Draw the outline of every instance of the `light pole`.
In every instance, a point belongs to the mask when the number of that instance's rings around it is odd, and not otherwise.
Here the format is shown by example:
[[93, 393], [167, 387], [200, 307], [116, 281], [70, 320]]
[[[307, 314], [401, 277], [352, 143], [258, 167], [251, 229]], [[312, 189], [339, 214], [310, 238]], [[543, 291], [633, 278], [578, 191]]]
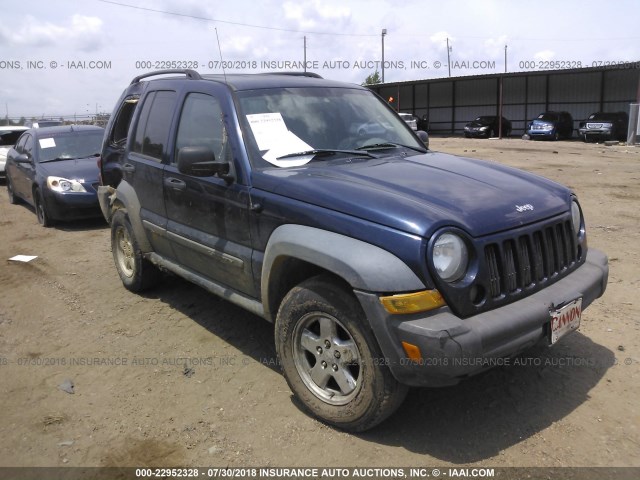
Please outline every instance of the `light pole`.
[[447, 47], [448, 68], [448, 76], [451, 77], [451, 70], [450, 57], [450, 53], [452, 49], [453, 48], [449, 46], [449, 40], [447, 37], [446, 41]]
[[382, 29], [381, 40], [382, 38], [382, 64], [381, 68], [382, 72], [382, 83], [384, 83], [384, 40], [387, 33], [387, 29]]

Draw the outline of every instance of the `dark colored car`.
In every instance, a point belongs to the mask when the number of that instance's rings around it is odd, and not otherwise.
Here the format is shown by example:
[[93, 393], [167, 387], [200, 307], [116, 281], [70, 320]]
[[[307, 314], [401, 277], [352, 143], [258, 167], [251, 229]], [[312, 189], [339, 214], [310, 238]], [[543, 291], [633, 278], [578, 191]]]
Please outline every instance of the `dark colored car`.
[[[485, 138], [496, 137], [499, 133], [500, 121], [498, 116], [480, 116], [465, 125], [464, 130], [464, 134], [466, 138], [474, 137]], [[511, 122], [502, 116], [502, 136], [506, 137], [510, 136], [512, 128]]]
[[586, 121], [580, 122], [579, 131], [579, 136], [586, 142], [613, 140], [617, 140], [622, 141], [626, 140], [628, 131], [628, 115], [624, 112], [613, 112], [609, 113], [601, 112], [590, 114]]
[[[102, 152], [103, 176], [115, 181], [99, 187], [98, 196], [103, 213], [110, 224], [113, 259], [123, 285], [133, 292], [150, 288], [159, 281], [158, 269], [176, 274], [272, 322], [278, 362], [292, 391], [309, 412], [328, 423], [352, 431], [363, 431], [381, 422], [400, 406], [410, 386], [450, 386], [540, 342], [552, 345], [579, 327], [581, 312], [605, 291], [608, 275], [607, 256], [587, 246], [585, 224], [577, 197], [570, 189], [544, 178], [498, 164], [429, 151], [420, 137], [378, 96], [364, 87], [326, 80], [310, 74], [201, 75], [192, 70], [154, 72], [136, 77], [123, 93], [109, 121]], [[385, 129], [352, 133], [369, 119], [376, 119]], [[578, 349], [580, 341], [564, 347]]]
[[7, 154], [7, 189], [10, 201], [13, 205], [21, 199], [34, 207], [39, 223], [46, 227], [51, 225], [56, 221], [64, 221], [101, 216], [96, 194], [99, 172], [96, 161], [101, 149], [105, 129], [99, 127], [71, 125], [67, 126], [38, 128], [31, 129], [22, 134], [15, 145]]
[[535, 119], [529, 123], [526, 133], [531, 140], [542, 138], [556, 140], [563, 138], [568, 139], [572, 137], [573, 131], [573, 119], [570, 113], [566, 112], [556, 112], [550, 111], [542, 113]]

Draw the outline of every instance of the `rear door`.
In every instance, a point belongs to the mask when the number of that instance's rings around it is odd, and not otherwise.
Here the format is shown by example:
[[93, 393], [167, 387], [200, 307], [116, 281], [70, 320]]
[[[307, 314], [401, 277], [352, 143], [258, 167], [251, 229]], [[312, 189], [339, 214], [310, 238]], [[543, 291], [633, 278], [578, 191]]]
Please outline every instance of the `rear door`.
[[173, 251], [170, 244], [164, 236], [156, 233], [165, 231], [167, 221], [163, 193], [163, 175], [164, 163], [169, 156], [169, 134], [173, 121], [175, 109], [177, 102], [177, 92], [172, 90], [157, 90], [148, 92], [143, 99], [140, 112], [135, 126], [133, 138], [129, 140], [130, 147], [121, 167], [122, 173], [122, 180], [131, 184], [135, 191], [140, 204], [140, 216], [154, 251], [168, 258], [173, 258]]
[[256, 295], [251, 266], [251, 241], [249, 223], [249, 187], [236, 181], [228, 182], [218, 176], [196, 177], [180, 173], [177, 167], [177, 155], [182, 147], [206, 147], [212, 152], [216, 160], [229, 162], [232, 176], [234, 172], [234, 148], [238, 149], [237, 139], [230, 138], [228, 134], [227, 119], [232, 118], [230, 102], [223, 102], [229, 98], [224, 86], [212, 86], [200, 91], [192, 91], [185, 95], [176, 132], [175, 147], [169, 163], [164, 171], [165, 201], [168, 219], [167, 229], [180, 264], [216, 282], [255, 297]]

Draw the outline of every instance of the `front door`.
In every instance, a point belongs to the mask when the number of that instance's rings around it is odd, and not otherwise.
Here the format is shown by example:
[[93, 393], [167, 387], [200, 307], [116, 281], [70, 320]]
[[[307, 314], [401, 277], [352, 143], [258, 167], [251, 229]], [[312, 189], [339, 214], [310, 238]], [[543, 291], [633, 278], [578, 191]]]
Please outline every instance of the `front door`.
[[170, 160], [164, 171], [164, 191], [166, 210], [168, 219], [167, 230], [179, 263], [217, 283], [255, 297], [255, 287], [252, 279], [250, 230], [249, 225], [249, 190], [247, 186], [215, 176], [207, 177], [196, 177], [180, 173], [177, 167], [177, 157], [181, 148], [196, 146], [209, 148], [216, 161], [228, 161], [233, 172], [233, 148], [229, 138], [225, 120], [227, 115], [222, 104], [214, 94], [196, 91], [186, 94], [177, 128], [175, 144]]

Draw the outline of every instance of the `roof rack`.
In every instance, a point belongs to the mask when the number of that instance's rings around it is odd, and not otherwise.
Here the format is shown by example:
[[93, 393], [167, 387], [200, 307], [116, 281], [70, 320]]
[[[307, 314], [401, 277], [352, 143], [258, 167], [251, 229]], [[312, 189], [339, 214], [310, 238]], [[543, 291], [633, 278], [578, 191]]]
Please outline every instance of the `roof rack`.
[[134, 78], [131, 82], [131, 84], [137, 83], [142, 79], [158, 75], [173, 74], [182, 74], [186, 75], [188, 79], [195, 80], [201, 80], [202, 78], [199, 73], [194, 70], [190, 69], [167, 69], [165, 70], [160, 70], [140, 75]]
[[283, 72], [266, 72], [262, 74], [265, 75], [279, 75], [300, 76], [315, 78], [319, 78], [322, 79], [323, 77], [316, 73], [312, 72], [301, 72], [289, 71], [285, 71]]

